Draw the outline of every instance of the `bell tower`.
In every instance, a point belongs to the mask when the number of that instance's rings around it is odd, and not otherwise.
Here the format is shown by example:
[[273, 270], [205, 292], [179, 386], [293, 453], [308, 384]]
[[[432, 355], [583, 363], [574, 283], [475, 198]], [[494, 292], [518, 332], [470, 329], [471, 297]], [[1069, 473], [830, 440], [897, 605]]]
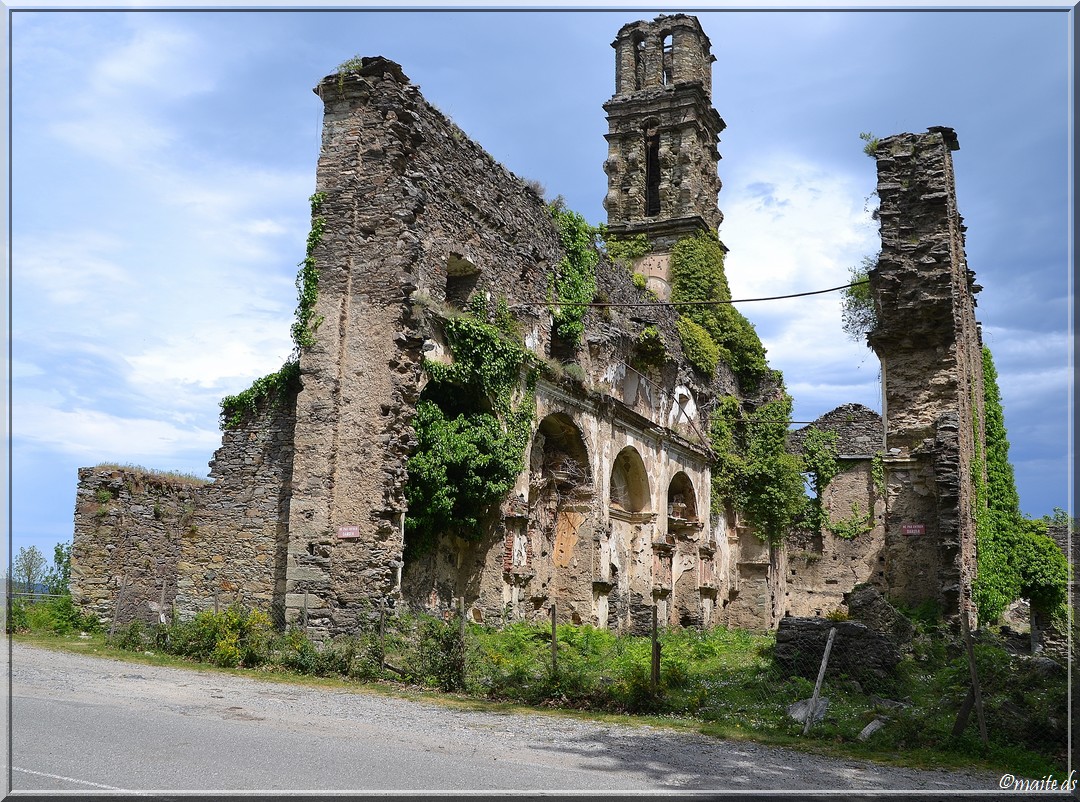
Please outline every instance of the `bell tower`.
[[717, 171], [719, 134], [726, 125], [711, 104], [712, 45], [695, 17], [677, 13], [623, 25], [612, 45], [616, 52], [615, 94], [604, 106], [608, 121], [608, 157], [603, 166], [608, 177], [608, 191], [604, 202], [610, 231], [617, 235], [648, 234], [655, 251], [668, 251], [679, 238], [704, 230], [716, 231], [723, 218], [716, 201], [721, 185]]

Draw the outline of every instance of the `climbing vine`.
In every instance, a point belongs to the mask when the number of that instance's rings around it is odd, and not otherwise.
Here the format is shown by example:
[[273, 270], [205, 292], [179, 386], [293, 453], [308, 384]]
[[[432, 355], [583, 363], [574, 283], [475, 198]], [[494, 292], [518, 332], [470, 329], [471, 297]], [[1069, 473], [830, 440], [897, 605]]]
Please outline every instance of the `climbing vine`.
[[[715, 370], [715, 362], [710, 369], [709, 349], [702, 348], [701, 331], [708, 335], [717, 352], [717, 360], [722, 359], [729, 364], [744, 389], [756, 389], [769, 372], [763, 347], [752, 324], [730, 303], [686, 307], [680, 318], [696, 324], [700, 331], [684, 324], [678, 328], [690, 362], [701, 372], [708, 374]], [[732, 298], [724, 270], [724, 250], [716, 236], [703, 231], [695, 236], [681, 239], [674, 247], [671, 258], [671, 299], [673, 303], [700, 301], [726, 301]]]
[[320, 214], [326, 195], [320, 192], [310, 196], [312, 223], [307, 239], [305, 257], [299, 264], [300, 269], [296, 281], [298, 293], [298, 302], [295, 314], [295, 321], [291, 328], [292, 339], [297, 350], [315, 345], [315, 333], [322, 321], [322, 316], [315, 316], [314, 311], [318, 293], [318, 271], [314, 253], [322, 239], [326, 220]]
[[596, 230], [587, 223], [581, 215], [566, 208], [560, 199], [550, 205], [549, 209], [558, 230], [561, 243], [566, 253], [552, 272], [549, 290], [554, 332], [556, 336], [568, 342], [576, 343], [584, 331], [583, 319], [588, 308], [584, 305], [592, 302], [597, 290], [596, 266], [600, 258], [596, 248]]
[[883, 452], [879, 451], [874, 453], [871, 459], [871, 477], [874, 488], [878, 497], [884, 501], [887, 497], [887, 489], [885, 477], [884, 462]]
[[803, 472], [809, 474], [813, 495], [808, 502], [804, 517], [807, 527], [813, 531], [820, 531], [829, 526], [830, 522], [824, 508], [822, 498], [826, 487], [839, 472], [838, 453], [838, 436], [836, 432], [826, 431], [811, 426], [807, 431], [802, 442]]
[[290, 359], [276, 372], [255, 380], [247, 389], [238, 394], [224, 397], [220, 402], [222, 427], [226, 429], [233, 429], [241, 425], [245, 419], [255, 415], [260, 402], [267, 400], [276, 407], [280, 407], [286, 399], [300, 389], [300, 373], [298, 360]]
[[313, 315], [318, 292], [318, 273], [314, 252], [322, 240], [326, 220], [320, 214], [326, 195], [320, 191], [309, 197], [312, 221], [306, 244], [305, 257], [299, 264], [300, 269], [296, 281], [298, 300], [291, 332], [294, 345], [293, 354], [278, 371], [257, 379], [245, 390], [235, 395], [227, 396], [220, 401], [222, 427], [226, 429], [237, 428], [247, 417], [255, 414], [260, 403], [268, 399], [278, 407], [283, 403], [285, 398], [299, 390], [300, 384], [299, 355], [302, 348], [314, 346], [314, 333], [322, 321], [322, 317]]
[[[450, 365], [429, 361], [424, 364], [430, 379], [417, 406], [413, 426], [417, 436], [417, 447], [407, 463], [408, 479], [405, 490], [408, 507], [405, 523], [405, 556], [424, 554], [433, 547], [439, 534], [450, 533], [472, 541], [483, 536], [483, 520], [491, 506], [507, 494], [524, 466], [524, 457], [534, 416], [536, 368], [529, 353], [518, 343], [509, 340], [499, 328], [477, 317], [467, 315], [445, 321], [445, 334], [454, 360]], [[523, 370], [527, 370], [525, 398], [513, 401]]]
[[710, 430], [713, 450], [719, 455], [713, 473], [713, 514], [720, 514], [725, 504], [740, 510], [762, 539], [774, 544], [780, 542], [806, 504], [800, 458], [787, 452], [785, 441], [791, 414], [791, 397], [785, 394], [778, 398], [763, 404], [751, 413], [744, 413], [738, 400], [731, 396], [722, 396], [712, 414]]
[[1013, 469], [1008, 459], [1009, 447], [995, 368], [990, 350], [984, 347], [982, 353], [985, 420], [985, 453], [980, 444], [978, 406], [972, 397], [972, 424], [975, 443], [975, 452], [971, 470], [976, 499], [975, 507], [977, 574], [973, 587], [973, 595], [982, 621], [993, 621], [1016, 598], [1026, 598], [1036, 607], [1051, 613], [1066, 600], [1069, 565], [1063, 553], [1039, 525], [1021, 514]]
[[852, 500], [850, 516], [836, 520], [825, 517], [825, 527], [832, 535], [848, 540], [852, 540], [873, 530], [873, 516], [871, 511], [862, 512], [857, 503]]
[[622, 236], [613, 234], [602, 223], [598, 228], [598, 232], [604, 244], [605, 249], [611, 261], [629, 270], [633, 260], [645, 255], [652, 250], [652, 245], [647, 235], [643, 233]]
[[667, 352], [661, 335], [656, 326], [651, 325], [645, 327], [638, 336], [631, 361], [634, 368], [639, 369], [658, 368], [663, 366], [667, 356]]
[[705, 376], [711, 376], [715, 373], [720, 357], [720, 350], [707, 331], [697, 323], [685, 316], [680, 316], [676, 324], [676, 328], [679, 335], [685, 357], [692, 366]]

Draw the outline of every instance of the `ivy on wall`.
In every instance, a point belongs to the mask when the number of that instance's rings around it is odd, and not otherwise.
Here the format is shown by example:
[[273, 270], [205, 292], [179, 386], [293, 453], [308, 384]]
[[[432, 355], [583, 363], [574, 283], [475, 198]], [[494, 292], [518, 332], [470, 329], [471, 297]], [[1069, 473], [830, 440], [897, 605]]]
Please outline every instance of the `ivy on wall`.
[[[752, 324], [730, 303], [684, 307], [681, 318], [695, 324], [697, 329], [685, 323], [678, 328], [688, 360], [702, 373], [710, 376], [717, 366], [701, 337], [701, 332], [706, 333], [716, 350], [717, 358], [728, 363], [745, 390], [754, 390], [770, 372], [765, 359], [765, 351]], [[717, 237], [707, 231], [681, 239], [672, 250], [670, 274], [672, 302], [727, 301], [732, 298], [724, 270], [724, 251]]]
[[822, 497], [828, 485], [839, 472], [838, 453], [838, 444], [839, 438], [836, 432], [822, 430], [811, 426], [807, 431], [802, 442], [802, 452], [803, 472], [809, 474], [814, 495], [809, 500], [803, 517], [807, 527], [814, 531], [819, 532], [830, 524], [823, 505]]
[[718, 454], [713, 471], [713, 515], [721, 514], [724, 506], [730, 506], [742, 512], [760, 538], [774, 544], [779, 543], [791, 528], [795, 518], [804, 511], [806, 503], [800, 459], [787, 451], [785, 441], [791, 414], [791, 397], [784, 394], [778, 398], [763, 404], [751, 413], [744, 413], [738, 399], [731, 396], [722, 396], [713, 412], [710, 429], [713, 450]]
[[559, 233], [560, 240], [566, 254], [555, 267], [550, 276], [551, 284], [549, 288], [554, 335], [566, 342], [576, 343], [584, 331], [583, 321], [587, 309], [585, 305], [593, 301], [597, 289], [596, 268], [599, 258], [596, 246], [596, 230], [587, 223], [581, 215], [566, 208], [560, 198], [548, 207]]
[[256, 414], [259, 404], [267, 400], [273, 405], [278, 408], [300, 388], [300, 375], [299, 362], [295, 359], [290, 359], [276, 372], [255, 380], [247, 389], [236, 395], [227, 396], [220, 401], [222, 428], [233, 429], [238, 427], [247, 419]]
[[322, 322], [322, 318], [314, 314], [318, 291], [318, 271], [314, 253], [317, 247], [321, 242], [325, 226], [325, 218], [320, 214], [325, 198], [325, 193], [318, 192], [310, 196], [312, 223], [307, 239], [305, 257], [299, 264], [300, 269], [296, 281], [298, 296], [298, 303], [295, 314], [295, 320], [291, 328], [291, 334], [297, 350], [315, 345], [315, 331]]
[[248, 417], [255, 415], [260, 404], [268, 400], [276, 406], [283, 404], [285, 399], [300, 389], [299, 354], [302, 348], [314, 346], [315, 332], [323, 319], [314, 313], [318, 290], [318, 272], [314, 253], [322, 239], [326, 219], [320, 214], [326, 193], [316, 192], [309, 198], [312, 222], [307, 239], [305, 257], [299, 264], [300, 269], [296, 281], [298, 300], [291, 332], [294, 345], [294, 352], [278, 371], [257, 379], [245, 390], [238, 394], [224, 397], [220, 403], [222, 429], [238, 428]]
[[[427, 360], [424, 366], [430, 377], [416, 409], [413, 425], [419, 443], [407, 463], [408, 480], [404, 491], [409, 506], [405, 521], [405, 554], [408, 559], [430, 551], [441, 534], [455, 534], [467, 540], [478, 540], [484, 535], [483, 518], [512, 488], [523, 467], [535, 410], [536, 370], [530, 354], [521, 344], [506, 338], [506, 332], [476, 316], [466, 315], [445, 321], [444, 329], [454, 362], [448, 365]], [[514, 400], [523, 370], [527, 370], [525, 397]], [[471, 303], [470, 308], [479, 312], [483, 305]]]
[[[633, 260], [648, 254], [653, 248], [647, 235], [643, 233], [633, 235], [621, 236], [610, 233], [605, 225], [601, 223], [597, 230], [609, 258], [612, 262], [621, 266], [630, 271]], [[640, 288], [644, 289], [644, 282]]]
[[975, 438], [975, 453], [972, 465], [972, 477], [976, 499], [975, 507], [977, 575], [973, 585], [973, 595], [981, 622], [993, 621], [1017, 598], [1026, 598], [1036, 607], [1052, 614], [1066, 600], [1069, 569], [1067, 559], [1038, 521], [1025, 518], [1020, 511], [1013, 469], [1008, 459], [1009, 447], [996, 371], [990, 351], [984, 347], [982, 351], [985, 418], [985, 453], [979, 441], [978, 406], [973, 403], [972, 425]]

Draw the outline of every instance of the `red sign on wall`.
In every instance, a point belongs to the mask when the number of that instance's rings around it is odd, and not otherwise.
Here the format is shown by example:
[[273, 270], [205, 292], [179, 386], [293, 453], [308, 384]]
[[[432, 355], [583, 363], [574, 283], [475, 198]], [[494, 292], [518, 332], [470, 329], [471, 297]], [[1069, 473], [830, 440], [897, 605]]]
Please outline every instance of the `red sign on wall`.
[[360, 534], [359, 527], [358, 525], [347, 525], [343, 526], [340, 526], [337, 531], [337, 537], [340, 539], [352, 539], [359, 538]]
[[925, 535], [925, 524], [917, 523], [905, 523], [901, 525], [901, 530], [902, 534], [907, 536], [918, 535]]

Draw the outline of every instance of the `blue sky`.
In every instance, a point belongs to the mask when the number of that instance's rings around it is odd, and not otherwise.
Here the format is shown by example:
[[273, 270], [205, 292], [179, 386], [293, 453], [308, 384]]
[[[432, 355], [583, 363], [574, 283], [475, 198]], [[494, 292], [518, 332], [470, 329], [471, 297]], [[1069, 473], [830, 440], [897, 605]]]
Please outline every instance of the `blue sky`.
[[[303, 254], [320, 135], [321, 105], [311, 88], [353, 55], [382, 55], [398, 61], [425, 96], [512, 171], [540, 183], [594, 223], [604, 220], [606, 124], [601, 106], [614, 91], [613, 38], [622, 23], [656, 16], [654, 9], [614, 12], [48, 12], [23, 9], [8, 15], [12, 38], [11, 437], [13, 547], [35, 544], [45, 553], [71, 536], [77, 468], [109, 461], [201, 474], [219, 443], [218, 400], [277, 368], [289, 354], [296, 268]], [[738, 12], [718, 10], [698, 14], [716, 53], [713, 101], [729, 126], [720, 137], [723, 225], [730, 285], [735, 298], [799, 292], [845, 284], [849, 268], [877, 251], [874, 162], [862, 153], [861, 131], [883, 136], [945, 124], [956, 129], [961, 147], [954, 157], [969, 263], [983, 287], [977, 311], [998, 368], [1022, 509], [1036, 517], [1068, 503], [1071, 387], [1069, 237], [1069, 14], [1059, 11]], [[877, 360], [867, 346], [845, 339], [836, 295], [739, 307], [756, 326], [804, 421], [852, 400], [880, 410]]]

